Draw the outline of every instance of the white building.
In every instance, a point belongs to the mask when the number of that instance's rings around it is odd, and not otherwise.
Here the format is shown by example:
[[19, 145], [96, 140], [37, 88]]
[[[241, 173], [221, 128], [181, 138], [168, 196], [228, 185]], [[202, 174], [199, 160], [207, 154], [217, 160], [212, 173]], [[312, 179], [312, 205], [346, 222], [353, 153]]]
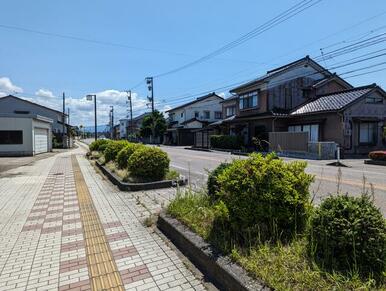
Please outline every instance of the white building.
[[10, 114], [0, 114], [0, 156], [27, 156], [47, 152], [52, 150], [52, 128], [53, 120], [42, 116], [27, 114], [22, 115]]
[[[35, 103], [29, 101], [12, 95], [8, 95], [0, 98], [0, 114], [13, 114], [18, 116], [29, 115], [29, 114], [43, 116], [52, 120], [52, 129], [53, 133], [61, 134], [64, 127], [64, 133], [67, 134], [67, 129], [68, 117], [65, 113], [63, 117], [63, 112]], [[65, 126], [63, 126], [63, 118], [65, 123]]]
[[124, 119], [120, 119], [119, 122], [119, 128], [120, 138], [123, 139], [127, 139], [128, 137], [128, 129], [127, 131], [130, 121], [131, 120], [126, 118]]
[[200, 97], [195, 100], [167, 111], [169, 115], [169, 127], [165, 139], [165, 143], [177, 145], [189, 145], [193, 144], [193, 130], [202, 128], [211, 123], [222, 119], [222, 104], [223, 98], [213, 92], [207, 95]]

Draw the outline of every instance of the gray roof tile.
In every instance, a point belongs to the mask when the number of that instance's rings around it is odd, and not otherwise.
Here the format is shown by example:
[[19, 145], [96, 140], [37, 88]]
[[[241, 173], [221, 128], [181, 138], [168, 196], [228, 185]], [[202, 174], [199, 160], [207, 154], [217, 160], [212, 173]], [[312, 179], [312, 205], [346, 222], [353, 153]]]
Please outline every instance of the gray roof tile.
[[352, 89], [334, 93], [321, 96], [317, 99], [301, 106], [290, 113], [291, 116], [296, 115], [307, 114], [326, 111], [334, 111], [339, 110], [358, 99], [372, 90], [375, 86], [368, 86], [366, 87], [360, 87]]

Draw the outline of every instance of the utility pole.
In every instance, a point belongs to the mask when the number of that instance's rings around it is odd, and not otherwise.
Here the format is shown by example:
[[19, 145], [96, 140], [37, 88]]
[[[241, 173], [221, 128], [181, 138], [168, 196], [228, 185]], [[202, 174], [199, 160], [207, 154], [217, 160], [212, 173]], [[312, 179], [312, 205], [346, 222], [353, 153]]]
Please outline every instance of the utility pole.
[[62, 123], [62, 147], [65, 148], [65, 92], [63, 92], [63, 106]]
[[110, 135], [111, 139], [113, 138], [113, 134], [114, 120], [114, 107], [112, 106], [110, 106], [110, 114], [111, 118], [110, 123]]
[[71, 132], [70, 117], [70, 109], [68, 106], [67, 111], [67, 116], [68, 114], [67, 122], [68, 126], [67, 129], [68, 135], [67, 133], [68, 137], [68, 145], [70, 148], [71, 144], [70, 138], [70, 134], [72, 131]]
[[146, 80], [147, 86], [148, 84], [148, 89], [150, 93], [150, 97], [148, 97], [148, 100], [151, 101], [151, 105], [152, 113], [154, 113], [154, 99], [153, 82], [153, 77], [147, 77]]
[[128, 95], [129, 108], [130, 112], [130, 133], [133, 134], [133, 118], [132, 105], [132, 101], [131, 90], [127, 90], [129, 91], [126, 91]]
[[153, 82], [153, 77], [147, 77], [146, 79], [146, 83], [148, 87], [149, 92], [151, 97], [148, 97], [148, 100], [151, 101], [152, 117], [152, 133], [150, 141], [150, 143], [153, 143], [153, 139], [155, 138], [155, 127], [154, 104], [154, 99]]
[[94, 124], [95, 130], [95, 142], [97, 139], [97, 107], [96, 98], [96, 94], [88, 94], [86, 97], [87, 100], [90, 101], [93, 99], [94, 99], [94, 118], [95, 126]]

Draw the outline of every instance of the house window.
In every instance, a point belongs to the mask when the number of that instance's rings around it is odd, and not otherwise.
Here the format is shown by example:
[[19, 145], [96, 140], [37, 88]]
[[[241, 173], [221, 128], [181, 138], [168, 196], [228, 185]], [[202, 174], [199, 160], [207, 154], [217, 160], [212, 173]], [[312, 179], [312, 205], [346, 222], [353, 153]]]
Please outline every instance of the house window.
[[1, 130], [0, 133], [0, 144], [23, 144], [23, 135], [21, 130]]
[[315, 142], [319, 140], [319, 125], [317, 124], [306, 124], [304, 125], [297, 125], [289, 126], [288, 128], [288, 132], [308, 132], [309, 134], [309, 141], [311, 141]]
[[216, 111], [215, 114], [215, 119], [221, 119], [222, 117], [222, 112], [220, 111]]
[[226, 117], [229, 117], [235, 115], [235, 111], [236, 107], [234, 106], [228, 106], [230, 107], [226, 107]]
[[181, 112], [180, 117], [183, 118], [184, 114], [185, 113]]
[[376, 144], [377, 142], [377, 123], [375, 122], [361, 122], [359, 125], [359, 143], [362, 144]]
[[373, 104], [382, 104], [383, 102], [383, 97], [377, 96], [368, 96], [370, 97], [366, 97], [366, 103]]
[[210, 111], [204, 111], [204, 119], [210, 119]]
[[198, 119], [199, 117], [199, 113], [200, 112], [196, 111], [194, 113], [195, 118]]
[[239, 102], [240, 109], [246, 109], [253, 108], [258, 106], [258, 93], [257, 91], [253, 91], [253, 92], [242, 94], [240, 96], [240, 104]]

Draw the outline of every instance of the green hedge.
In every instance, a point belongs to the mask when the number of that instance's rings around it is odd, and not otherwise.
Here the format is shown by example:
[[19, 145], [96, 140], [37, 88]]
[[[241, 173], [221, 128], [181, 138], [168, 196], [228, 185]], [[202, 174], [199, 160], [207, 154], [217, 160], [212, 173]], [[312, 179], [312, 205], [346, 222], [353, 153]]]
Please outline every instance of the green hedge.
[[103, 151], [109, 142], [111, 142], [111, 140], [103, 139], [99, 139], [97, 140], [92, 142], [89, 146], [90, 151]]
[[211, 135], [210, 138], [211, 147], [213, 148], [228, 149], [240, 149], [243, 144], [242, 137], [240, 136], [219, 135]]
[[280, 159], [274, 154], [270, 154], [264, 157], [260, 154], [252, 154], [247, 160], [236, 160], [219, 175], [217, 180], [220, 186], [218, 193], [219, 197], [228, 208], [230, 220], [233, 231], [243, 239], [251, 235], [258, 235], [262, 240], [291, 239], [294, 233], [304, 231], [309, 214], [309, 210], [311, 205], [309, 195], [309, 187], [314, 177], [305, 173], [306, 162], [295, 162], [287, 163]]
[[321, 266], [329, 270], [346, 272], [344, 273], [357, 272], [365, 278], [371, 276], [378, 277], [382, 277], [382, 272], [386, 272], [386, 223], [380, 211], [375, 207], [373, 203], [367, 195], [363, 195], [357, 198], [345, 195], [341, 195], [325, 199], [312, 217], [310, 224], [310, 232], [308, 236], [309, 246], [310, 253]]
[[208, 177], [207, 184], [208, 195], [214, 199], [216, 198], [216, 195], [219, 190], [220, 190], [220, 186], [217, 180], [219, 175], [228, 167], [231, 165], [228, 163], [221, 163], [220, 165], [216, 167], [213, 171], [210, 172]]
[[129, 144], [128, 141], [124, 140], [120, 140], [122, 141], [113, 141], [109, 142], [103, 152], [105, 159], [106, 162], [113, 161], [115, 161], [118, 154], [121, 150]]
[[170, 161], [167, 154], [159, 148], [155, 147], [141, 147], [132, 154], [128, 160], [128, 169], [131, 175], [134, 177], [144, 181], [155, 181], [162, 180], [166, 174], [169, 169], [169, 165]]
[[124, 148], [120, 150], [116, 158], [116, 161], [120, 169], [121, 168], [122, 169], [127, 168], [128, 164], [128, 160], [135, 151], [142, 147], [144, 147], [144, 145], [136, 143], [129, 143], [129, 144], [124, 147]]

